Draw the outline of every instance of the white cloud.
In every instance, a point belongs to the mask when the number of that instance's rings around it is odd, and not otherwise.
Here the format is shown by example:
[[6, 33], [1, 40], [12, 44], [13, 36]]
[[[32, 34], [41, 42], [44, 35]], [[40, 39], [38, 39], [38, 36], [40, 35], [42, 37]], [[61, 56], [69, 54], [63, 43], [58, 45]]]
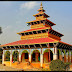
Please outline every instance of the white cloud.
[[28, 2], [21, 4], [20, 9], [26, 8], [27, 9], [32, 9], [36, 6], [40, 4], [39, 3], [35, 1], [31, 1], [29, 2]]

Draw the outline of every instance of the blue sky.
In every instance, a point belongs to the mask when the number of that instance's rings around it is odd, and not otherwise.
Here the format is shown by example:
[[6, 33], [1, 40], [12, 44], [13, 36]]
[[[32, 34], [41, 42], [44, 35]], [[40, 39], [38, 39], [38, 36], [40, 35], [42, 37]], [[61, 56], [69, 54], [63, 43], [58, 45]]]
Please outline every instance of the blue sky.
[[[22, 31], [29, 29], [30, 29], [30, 26], [27, 26], [26, 22], [28, 22], [36, 19], [35, 18], [35, 17], [32, 16], [37, 13], [38, 13], [37, 11], [40, 7], [40, 5], [41, 1], [0, 1], [0, 25], [2, 28], [3, 33], [0, 35], [0, 44], [3, 44], [12, 42], [20, 40], [20, 36], [17, 34], [15, 33]], [[46, 11], [45, 13], [49, 15], [51, 17], [49, 18], [48, 19], [56, 24], [56, 25], [52, 27], [53, 29], [65, 35], [61, 38], [62, 40], [62, 41], [67, 43], [72, 44], [72, 1], [42, 1], [43, 5], [43, 6]]]

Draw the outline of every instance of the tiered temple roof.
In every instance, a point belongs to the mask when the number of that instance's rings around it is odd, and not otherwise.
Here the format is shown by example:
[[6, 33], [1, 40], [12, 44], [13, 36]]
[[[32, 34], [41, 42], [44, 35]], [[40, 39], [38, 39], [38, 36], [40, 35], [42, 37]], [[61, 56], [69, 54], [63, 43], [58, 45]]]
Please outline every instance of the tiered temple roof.
[[64, 35], [52, 29], [52, 26], [57, 25], [46, 18], [50, 17], [45, 13], [44, 14], [45, 10], [43, 8], [42, 4], [41, 2], [40, 9], [36, 10], [40, 13], [38, 13], [32, 16], [36, 17], [36, 20], [35, 20], [29, 22], [25, 22], [32, 27], [31, 28], [31, 29], [17, 33], [17, 34], [21, 35], [21, 40], [6, 44], [0, 46], [4, 49], [6, 49], [15, 48], [13, 47], [18, 48], [24, 48], [22, 47], [26, 48], [30, 48], [33, 47], [34, 48], [41, 47], [45, 46], [43, 47], [48, 47], [48, 43], [50, 46], [53, 46], [53, 44], [58, 43], [57, 46], [57, 47], [61, 48], [59, 47], [65, 48], [66, 47], [70, 49], [72, 48], [72, 45], [66, 43], [61, 41], [61, 37], [64, 36]]

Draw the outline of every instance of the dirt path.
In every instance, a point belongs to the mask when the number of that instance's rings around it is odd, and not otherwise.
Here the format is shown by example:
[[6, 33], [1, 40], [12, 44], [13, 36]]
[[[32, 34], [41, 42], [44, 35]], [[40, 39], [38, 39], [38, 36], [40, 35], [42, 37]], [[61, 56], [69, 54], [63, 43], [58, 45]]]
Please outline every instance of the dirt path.
[[3, 66], [5, 65], [0, 64], [0, 71], [22, 71], [22, 69], [13, 68], [8, 66]]
[[42, 70], [38, 68], [34, 68], [28, 69], [29, 68], [24, 69], [14, 68], [7, 66], [3, 66], [5, 65], [0, 64], [0, 71], [40, 71]]

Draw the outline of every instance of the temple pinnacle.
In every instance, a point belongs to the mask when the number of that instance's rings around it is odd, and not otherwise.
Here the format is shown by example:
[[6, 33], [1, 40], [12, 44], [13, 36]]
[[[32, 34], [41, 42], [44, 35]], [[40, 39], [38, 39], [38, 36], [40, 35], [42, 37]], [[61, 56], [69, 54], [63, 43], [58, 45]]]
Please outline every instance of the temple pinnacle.
[[42, 6], [42, 1], [41, 4], [40, 6]]
[[43, 8], [42, 3], [41, 1], [40, 9], [41, 8]]

